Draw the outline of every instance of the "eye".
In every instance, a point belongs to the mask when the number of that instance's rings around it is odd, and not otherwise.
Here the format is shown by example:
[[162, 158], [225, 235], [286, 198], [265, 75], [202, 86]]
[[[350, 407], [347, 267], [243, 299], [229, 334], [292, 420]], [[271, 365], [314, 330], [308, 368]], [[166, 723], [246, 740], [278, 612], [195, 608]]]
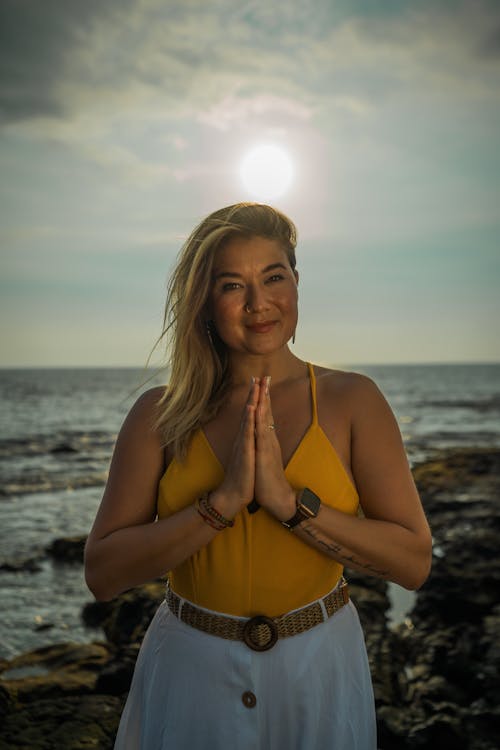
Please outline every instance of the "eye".
[[223, 292], [231, 291], [240, 288], [241, 285], [237, 282], [227, 282], [223, 284], [222, 288]]
[[269, 277], [266, 281], [266, 283], [272, 283], [283, 280], [283, 278], [284, 278], [282, 274], [273, 274], [273, 275]]

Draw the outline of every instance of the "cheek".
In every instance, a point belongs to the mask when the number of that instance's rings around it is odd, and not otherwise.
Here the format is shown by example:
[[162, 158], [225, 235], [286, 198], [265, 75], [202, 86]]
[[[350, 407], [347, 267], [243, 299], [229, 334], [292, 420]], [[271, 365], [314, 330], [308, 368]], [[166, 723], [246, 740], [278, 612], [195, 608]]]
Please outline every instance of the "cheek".
[[233, 322], [239, 311], [239, 307], [234, 299], [223, 298], [216, 301], [212, 308], [214, 321], [217, 327], [222, 327]]
[[298, 298], [298, 294], [295, 289], [293, 292], [285, 294], [282, 296], [279, 303], [282, 308], [288, 311], [293, 311], [297, 308]]

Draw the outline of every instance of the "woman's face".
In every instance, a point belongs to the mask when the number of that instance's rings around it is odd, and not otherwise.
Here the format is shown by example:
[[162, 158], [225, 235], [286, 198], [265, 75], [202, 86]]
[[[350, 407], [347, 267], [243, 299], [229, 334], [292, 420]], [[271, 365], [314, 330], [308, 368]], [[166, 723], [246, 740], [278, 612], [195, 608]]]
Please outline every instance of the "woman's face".
[[286, 253], [277, 241], [259, 237], [235, 237], [218, 250], [214, 263], [212, 288], [209, 299], [210, 314], [219, 335], [230, 351], [258, 354], [269, 354], [285, 345], [292, 336], [297, 324], [297, 290], [298, 274], [291, 269]]

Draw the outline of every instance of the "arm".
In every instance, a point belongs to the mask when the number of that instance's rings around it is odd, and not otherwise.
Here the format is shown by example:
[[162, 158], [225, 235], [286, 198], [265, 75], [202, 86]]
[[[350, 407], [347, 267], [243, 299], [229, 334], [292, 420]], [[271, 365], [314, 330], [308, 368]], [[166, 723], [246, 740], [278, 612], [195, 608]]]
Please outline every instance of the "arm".
[[397, 422], [388, 404], [374, 383], [367, 377], [356, 375], [350, 391], [352, 420], [351, 435], [351, 465], [364, 517], [352, 516], [323, 505], [316, 519], [303, 522], [295, 532], [302, 540], [349, 567], [395, 582], [408, 589], [417, 589], [423, 584], [429, 574], [431, 559], [431, 535], [410, 470]]
[[[212, 540], [219, 532], [204, 522], [193, 504], [167, 518], [155, 521], [158, 484], [164, 471], [164, 458], [160, 438], [151, 427], [154, 410], [162, 389], [151, 389], [139, 398], [126, 418], [118, 436], [102, 501], [86, 545], [85, 554], [85, 574], [87, 585], [97, 599], [108, 600], [130, 588], [162, 575], [174, 568]], [[211, 496], [213, 506], [226, 517], [232, 518], [253, 495], [254, 410], [251, 392], [235, 445], [234, 456], [223, 483]], [[251, 488], [243, 484], [251, 475]], [[243, 470], [250, 460], [249, 470]]]
[[[303, 541], [343, 564], [369, 574], [391, 580], [409, 589], [415, 589], [422, 585], [428, 575], [431, 559], [431, 535], [408, 464], [397, 422], [388, 404], [371, 379], [353, 374], [349, 390], [344, 397], [349, 399], [351, 415], [351, 459], [352, 469], [364, 514], [363, 518], [344, 513], [323, 504], [316, 518], [302, 522], [293, 532]], [[274, 433], [265, 428], [272, 420], [270, 397], [261, 391], [256, 419], [257, 433], [256, 497], [280, 521], [293, 517], [295, 510], [295, 494], [284, 476], [278, 442]]]

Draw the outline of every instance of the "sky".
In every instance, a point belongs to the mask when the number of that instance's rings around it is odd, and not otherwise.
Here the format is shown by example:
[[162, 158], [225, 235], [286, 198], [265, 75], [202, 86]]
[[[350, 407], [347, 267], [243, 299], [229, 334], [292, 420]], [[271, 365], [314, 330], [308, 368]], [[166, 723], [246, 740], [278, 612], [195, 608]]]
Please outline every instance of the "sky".
[[[294, 174], [288, 191], [271, 201], [298, 225], [299, 320], [294, 350], [299, 356], [322, 364], [500, 361], [500, 3], [496, 0], [457, 2], [450, 0], [293, 0], [286, 2], [223, 0], [0, 0], [0, 366], [144, 366], [161, 329], [167, 279], [184, 239], [205, 214], [239, 200], [264, 200], [244, 186], [239, 169], [246, 154], [259, 143], [274, 144], [289, 154]], [[157, 346], [150, 362], [160, 364], [165, 353]]]

